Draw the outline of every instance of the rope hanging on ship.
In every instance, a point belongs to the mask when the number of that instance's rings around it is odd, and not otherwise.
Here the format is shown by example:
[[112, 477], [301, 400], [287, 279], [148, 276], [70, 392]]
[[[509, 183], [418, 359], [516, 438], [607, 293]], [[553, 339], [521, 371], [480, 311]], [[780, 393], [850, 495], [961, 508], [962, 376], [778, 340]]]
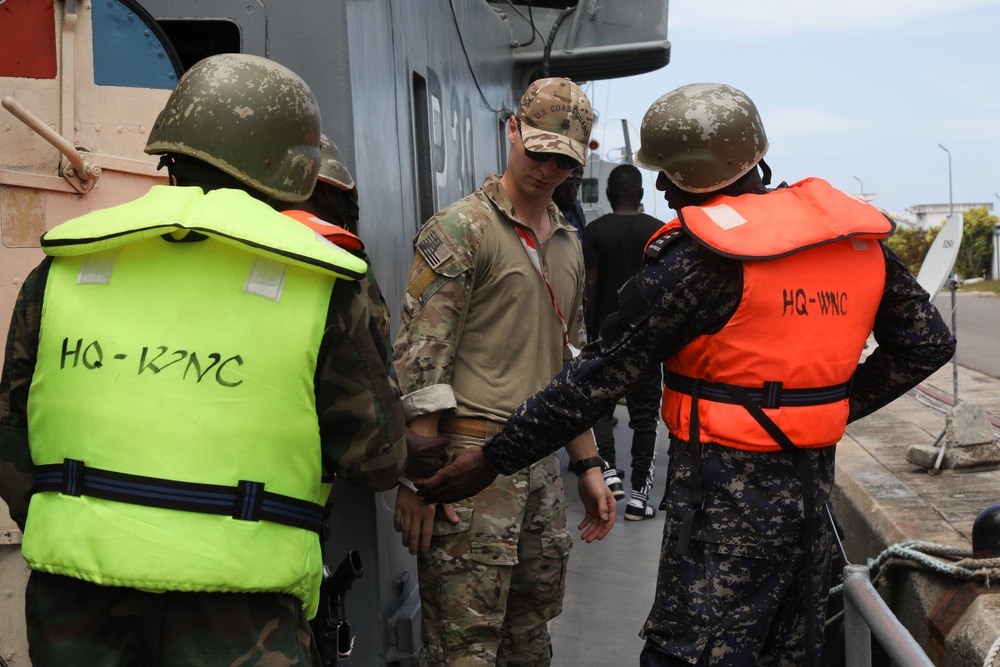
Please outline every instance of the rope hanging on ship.
[[[917, 540], [911, 540], [888, 546], [878, 557], [867, 561], [873, 586], [878, 588], [880, 584], [888, 582], [893, 567], [907, 567], [940, 574], [964, 581], [976, 581], [989, 588], [992, 581], [1000, 581], [1000, 558], [977, 559], [972, 557], [972, 549], [950, 547], [939, 544]], [[838, 594], [842, 591], [842, 584], [831, 589], [830, 595]], [[947, 558], [957, 561], [952, 563], [944, 562], [940, 558]]]
[[[972, 549], [952, 547], [935, 543], [917, 540], [910, 540], [891, 545], [875, 558], [868, 559], [867, 563], [870, 573], [870, 581], [876, 589], [883, 584], [888, 584], [895, 569], [904, 567], [937, 574], [962, 581], [979, 583], [989, 589], [992, 583], [1000, 583], [1000, 558], [974, 558]], [[996, 667], [996, 660], [1000, 651], [1000, 637], [997, 637], [988, 652], [982, 667]], [[843, 594], [843, 583], [830, 588], [830, 597]], [[827, 620], [828, 626], [838, 623], [843, 615], [843, 610]]]

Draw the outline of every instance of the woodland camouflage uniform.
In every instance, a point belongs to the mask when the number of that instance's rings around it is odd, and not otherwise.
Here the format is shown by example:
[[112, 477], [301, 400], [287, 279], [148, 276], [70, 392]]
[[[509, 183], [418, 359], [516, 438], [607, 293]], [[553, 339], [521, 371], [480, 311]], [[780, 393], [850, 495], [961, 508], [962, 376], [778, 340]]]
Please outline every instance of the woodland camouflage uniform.
[[[477, 192], [447, 208], [426, 223], [415, 239], [416, 254], [403, 304], [402, 325], [395, 344], [394, 363], [408, 413], [429, 408], [414, 402], [413, 392], [440, 385], [454, 386], [457, 415], [487, 419], [498, 424], [531, 392], [544, 386], [566, 359], [560, 326], [541, 278], [530, 265], [512, 227], [520, 222], [497, 176], [491, 174]], [[461, 521], [454, 526], [438, 514], [430, 551], [418, 556], [423, 617], [422, 665], [548, 665], [552, 651], [545, 623], [561, 612], [566, 564], [572, 541], [566, 527], [564, 491], [554, 454], [509, 477], [503, 477], [475, 497], [453, 505]], [[582, 254], [572, 229], [560, 220], [557, 208], [550, 202], [548, 212], [553, 232], [541, 254], [570, 329], [572, 343], [584, 341]], [[520, 263], [523, 281], [490, 286], [484, 275], [497, 276], [508, 263]], [[450, 438], [452, 449], [481, 446], [483, 439], [441, 432]], [[492, 317], [507, 330], [477, 328], [478, 317]], [[457, 377], [478, 371], [491, 381], [465, 383]]]
[[[301, 599], [283, 592], [253, 592], [253, 583], [236, 582], [227, 593], [193, 590], [150, 593], [32, 570], [26, 594], [29, 647], [34, 664], [106, 666], [119, 665], [316, 665], [318, 657]], [[272, 60], [244, 54], [222, 54], [201, 60], [181, 78], [149, 135], [146, 153], [160, 155], [173, 183], [212, 189], [238, 189], [270, 204], [303, 202], [312, 192], [319, 166], [319, 112], [313, 95], [301, 78]], [[289, 377], [310, 378], [295, 425], [301, 433], [315, 432], [319, 452], [299, 451], [288, 459], [321, 463], [323, 479], [309, 482], [332, 481], [332, 476], [373, 491], [394, 487], [407, 459], [399, 391], [392, 379], [386, 307], [369, 270], [368, 280], [335, 279], [325, 312], [316, 313], [318, 349], [306, 351], [289, 365]], [[50, 270], [59, 259], [45, 258], [24, 281], [12, 315], [0, 384], [0, 492], [18, 526], [24, 531], [34, 470], [28, 432], [29, 392], [39, 359], [39, 340], [45, 308], [57, 308], [55, 301], [43, 307]], [[120, 424], [104, 422], [101, 427], [142, 443], [143, 414], [130, 414]], [[259, 401], [260, 419], [286, 425], [290, 417], [271, 404], [257, 388], [246, 400]], [[141, 299], [134, 308], [106, 317], [107, 327], [114, 328], [119, 315], [125, 327], [143, 316]], [[218, 400], [195, 410], [201, 422], [229, 415]], [[237, 100], [261, 112], [242, 116], [212, 113], [213, 104], [229, 109]], [[245, 336], [253, 335], [255, 322], [241, 311], [239, 320], [230, 323]], [[218, 545], [207, 534], [205, 552], [232, 553], [243, 545]], [[305, 556], [300, 563], [268, 563], [272, 568], [307, 569]], [[280, 240], [288, 233], [264, 218], [268, 233]], [[251, 555], [265, 563], [269, 555], [253, 544], [244, 545]], [[166, 284], [154, 297], [167, 304], [174, 297]], [[275, 456], [284, 456], [274, 436], [264, 442]], [[301, 544], [318, 547], [319, 534], [310, 532]], [[147, 543], [129, 545], [141, 563]], [[103, 526], [114, 525], [115, 514], [102, 513]], [[252, 150], [244, 150], [248, 136], [258, 136]], [[170, 562], [156, 564], [169, 577]], [[27, 527], [45, 539], [44, 527]], [[173, 433], [158, 433], [159, 442], [168, 441]], [[114, 563], [101, 563], [94, 569], [113, 569]], [[206, 561], [224, 572], [226, 563]], [[197, 465], [184, 458], [177, 467]], [[315, 404], [315, 425], [310, 404], [310, 393]], [[180, 512], [163, 506], [156, 512]], [[263, 137], [256, 123], [269, 129]], [[204, 241], [195, 233], [187, 241]], [[281, 164], [275, 170], [260, 165]]]
[[[232, 656], [235, 665], [316, 664], [307, 657], [315, 652], [311, 635], [301, 612], [301, 602], [289, 595], [261, 594], [246, 597], [238, 612], [246, 615], [246, 625], [266, 628], [262, 634], [251, 636], [232, 636], [225, 620], [233, 610], [234, 594], [146, 594], [125, 588], [103, 587], [55, 575], [32, 573], [27, 596], [27, 615], [47, 624], [53, 634], [29, 639], [57, 643], [65, 653], [66, 664], [126, 665], [142, 659], [141, 647], [115, 643], [114, 636], [125, 642], [132, 629], [142, 628], [142, 617], [153, 599], [162, 603], [164, 656], [172, 656], [180, 663], [217, 655]], [[387, 489], [395, 483], [406, 457], [398, 391], [386, 373], [384, 379], [369, 375], [368, 369], [385, 368], [392, 352], [386, 347], [363, 342], [385, 340], [385, 336], [372, 337], [373, 323], [384, 319], [370, 310], [381, 302], [381, 294], [362, 294], [363, 281], [337, 281], [331, 299], [324, 348], [316, 378], [318, 415], [323, 428], [322, 454], [325, 468], [350, 483], [369, 489]], [[26, 280], [13, 310], [0, 389], [0, 489], [14, 519], [23, 530], [34, 466], [27, 445], [27, 397], [35, 362], [42, 302], [49, 259], [45, 260]], [[96, 646], [73, 639], [78, 634], [88, 635], [95, 632], [109, 639], [106, 645]], [[297, 646], [297, 653], [276, 652], [273, 646]], [[110, 606], [115, 612], [110, 618], [93, 612]], [[367, 393], [357, 391], [362, 385], [371, 388]], [[275, 618], [275, 609], [286, 611]]]

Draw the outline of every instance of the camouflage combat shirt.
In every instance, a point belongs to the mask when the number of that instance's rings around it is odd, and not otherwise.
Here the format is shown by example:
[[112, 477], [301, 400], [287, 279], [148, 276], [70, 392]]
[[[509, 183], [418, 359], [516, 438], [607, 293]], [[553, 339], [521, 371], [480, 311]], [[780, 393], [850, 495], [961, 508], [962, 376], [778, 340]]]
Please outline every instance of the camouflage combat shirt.
[[[406, 460], [404, 424], [398, 389], [391, 375], [391, 352], [388, 348], [387, 312], [372, 272], [360, 281], [337, 280], [331, 295], [324, 336], [320, 347], [314, 385], [324, 468], [352, 484], [373, 490], [386, 490], [395, 484]], [[35, 367], [43, 296], [51, 258], [46, 258], [26, 279], [14, 306], [0, 381], [0, 493], [9, 506], [12, 518], [23, 529], [33, 468], [28, 444], [27, 413], [28, 392]]]
[[[423, 226], [414, 239], [415, 257], [403, 301], [402, 324], [395, 341], [394, 362], [408, 418], [454, 408], [456, 415], [504, 421], [523, 400], [546, 385], [570, 357], [563, 343], [562, 326], [544, 281], [530, 262], [513, 225], [519, 225], [533, 236], [531, 229], [521, 223], [497, 175], [490, 175], [476, 192], [439, 212]], [[557, 207], [551, 201], [547, 210], [553, 233], [539, 249], [539, 259], [568, 325], [570, 342], [578, 347], [585, 338], [583, 319], [584, 269], [581, 248], [571, 227], [561, 221]]]

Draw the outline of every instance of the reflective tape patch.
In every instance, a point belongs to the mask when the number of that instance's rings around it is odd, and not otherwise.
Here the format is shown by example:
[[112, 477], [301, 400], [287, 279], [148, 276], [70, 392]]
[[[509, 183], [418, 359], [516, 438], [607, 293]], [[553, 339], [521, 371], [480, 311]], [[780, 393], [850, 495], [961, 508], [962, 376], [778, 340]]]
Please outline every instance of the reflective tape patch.
[[728, 230], [744, 224], [748, 221], [732, 208], [727, 205], [716, 205], [718, 206], [707, 207], [703, 209], [706, 215], [723, 230]]
[[276, 302], [280, 301], [287, 269], [286, 264], [260, 256], [256, 256], [251, 266], [244, 289], [245, 293], [253, 294]]
[[109, 284], [112, 276], [119, 253], [120, 246], [112, 249], [98, 252], [87, 255], [82, 264], [77, 279], [77, 284]]

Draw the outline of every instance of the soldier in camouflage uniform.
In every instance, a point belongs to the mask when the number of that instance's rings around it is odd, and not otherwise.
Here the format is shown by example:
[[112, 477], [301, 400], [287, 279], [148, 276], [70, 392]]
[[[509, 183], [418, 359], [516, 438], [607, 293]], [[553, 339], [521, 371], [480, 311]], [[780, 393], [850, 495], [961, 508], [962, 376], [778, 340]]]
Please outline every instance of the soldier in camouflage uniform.
[[[720, 84], [693, 84], [668, 93], [650, 107], [643, 121], [637, 163], [659, 171], [657, 187], [680, 216], [647, 246], [645, 265], [621, 288], [619, 312], [605, 320], [598, 338], [549, 385], [517, 410], [501, 433], [478, 449], [462, 453], [437, 475], [417, 485], [428, 502], [452, 502], [548, 454], [564, 438], [595, 422], [649, 370], [663, 362], [667, 369], [663, 416], [671, 431], [665, 523], [655, 602], [640, 635], [647, 640], [639, 661], [641, 666], [819, 664], [830, 570], [830, 533], [823, 511], [833, 485], [835, 444], [847, 424], [894, 400], [945, 363], [954, 354], [955, 340], [929, 298], [897, 257], [878, 240], [892, 225], [873, 208], [815, 179], [768, 189], [770, 172], [762, 158], [768, 144], [755, 106], [741, 91]], [[851, 307], [825, 311], [805, 298], [789, 303], [784, 288], [813, 283], [843, 285]], [[756, 363], [770, 369], [776, 359], [785, 377], [763, 377], [763, 384], [717, 379]], [[839, 234], [810, 236], [803, 249], [784, 247], [783, 239], [813, 228], [819, 220], [830, 223]], [[739, 248], [723, 243], [730, 231], [747, 243], [773, 243], [771, 256], [741, 255]], [[718, 343], [687, 378], [683, 363], [710, 341]], [[835, 386], [781, 381], [829, 374], [847, 378]], [[858, 363], [866, 337], [872, 330], [879, 345], [863, 363]], [[802, 283], [761, 283], [761, 277], [797, 276]], [[725, 338], [726, 333], [750, 330], [758, 336]], [[799, 206], [800, 193], [815, 194]], [[851, 266], [865, 267], [859, 280]], [[839, 366], [817, 360], [841, 359]]]
[[[508, 119], [509, 165], [503, 176], [490, 175], [478, 191], [436, 214], [415, 237], [415, 258], [403, 304], [402, 324], [393, 351], [409, 427], [418, 433], [447, 435], [454, 451], [479, 447], [485, 438], [497, 432], [517, 405], [548, 382], [582, 343], [584, 271], [580, 244], [551, 201], [552, 191], [584, 160], [593, 119], [590, 104], [578, 86], [563, 78], [534, 81], [522, 98], [518, 111]], [[403, 485], [397, 492], [395, 526], [418, 561], [422, 607], [422, 666], [544, 666], [551, 663], [551, 644], [545, 623], [561, 612], [570, 536], [565, 524], [564, 494], [555, 456], [549, 456], [522, 471], [501, 479], [472, 499], [436, 511]], [[603, 480], [591, 433], [584, 428], [563, 440], [575, 465], [587, 514], [580, 526], [586, 541], [604, 538], [614, 520], [614, 500]]]
[[[158, 186], [116, 218], [126, 238], [107, 284], [123, 289], [144, 270], [132, 247], [149, 247], [149, 263], [165, 265], [204, 251], [247, 268], [263, 260], [265, 273], [244, 272], [217, 303], [201, 297], [227, 268], [183, 260], [189, 275], [149, 282], [133, 305], [82, 317], [81, 327], [93, 326], [106, 345], [135, 334], [178, 347], [220, 335], [221, 345], [246, 349], [225, 371], [172, 373], [183, 365], [145, 363], [126, 373], [132, 354], [106, 355], [101, 363], [59, 365], [48, 344], [67, 290], [100, 305], [63, 279], [74, 253], [53, 250], [68, 233], [85, 242], [108, 231], [108, 216], [123, 207], [99, 211], [50, 230], [41, 241], [49, 256], [25, 280], [13, 312], [0, 387], [0, 493], [25, 536], [24, 553], [32, 569], [25, 596], [30, 657], [35, 665], [319, 665], [319, 657], [307, 622], [314, 613], [322, 566], [319, 539], [324, 500], [333, 474], [372, 491], [392, 488], [407, 458], [399, 393], [387, 372], [384, 334], [372, 335], [370, 301], [358, 293], [367, 263], [321, 241], [276, 209], [309, 197], [319, 168], [319, 113], [310, 89], [296, 74], [266, 59], [229, 53], [200, 61], [181, 79], [151, 133], [146, 152], [163, 155], [174, 186]], [[218, 209], [240, 218], [204, 217], [200, 232], [187, 231], [161, 207], [141, 206], [151, 196], [169, 204], [184, 196], [209, 205], [217, 196], [237, 206]], [[51, 528], [40, 516], [54, 503], [99, 530], [84, 530], [68, 541], [73, 525]], [[115, 464], [126, 449], [129, 462], [142, 468], [144, 458], [184, 474], [174, 477]], [[103, 434], [100, 446], [88, 448], [87, 460], [72, 460], [76, 443], [92, 441], [91, 431]], [[186, 508], [143, 499], [144, 495], [198, 497]], [[43, 479], [40, 466], [55, 448], [68, 457]], [[87, 394], [59, 389], [70, 373], [90, 384]], [[145, 330], [148, 319], [162, 323], [166, 309], [181, 328]], [[38, 414], [74, 422], [60, 436]], [[98, 486], [111, 475], [123, 484], [112, 498]], [[232, 497], [234, 504], [212, 512], [210, 497]], [[164, 420], [161, 415], [179, 401], [184, 419]], [[114, 399], [101, 398], [120, 381], [131, 388]], [[82, 558], [92, 561], [74, 577], [66, 564]], [[190, 397], [215, 381], [211, 402]], [[128, 403], [128, 410], [91, 409], [117, 401]], [[136, 585], [117, 585], [125, 566]], [[248, 318], [263, 303], [273, 317]], [[130, 231], [145, 224], [154, 232], [138, 238]], [[244, 232], [265, 247], [242, 246]], [[274, 553], [292, 543], [288, 559]], [[298, 258], [299, 264], [285, 263], [284, 253]], [[248, 465], [262, 475], [244, 477]], [[199, 446], [188, 461], [189, 441]], [[99, 263], [100, 252], [83, 256]]]

